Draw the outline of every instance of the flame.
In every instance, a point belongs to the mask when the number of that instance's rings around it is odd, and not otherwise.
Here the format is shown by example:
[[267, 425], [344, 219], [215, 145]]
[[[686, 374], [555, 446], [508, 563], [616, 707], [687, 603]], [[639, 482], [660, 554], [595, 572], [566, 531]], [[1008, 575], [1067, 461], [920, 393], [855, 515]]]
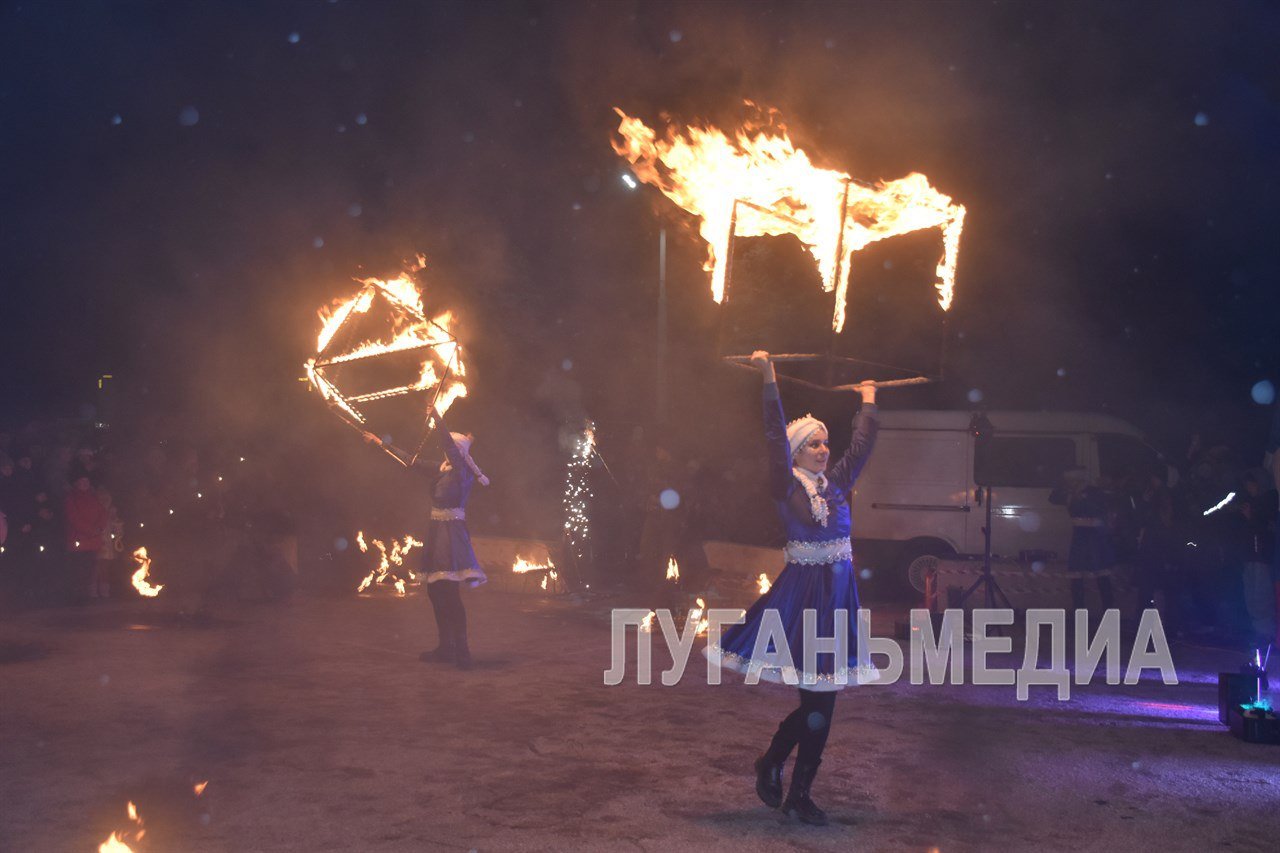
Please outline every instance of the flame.
[[[126, 831], [113, 831], [109, 837], [99, 845], [99, 853], [133, 853], [133, 848], [125, 841], [130, 832]], [[127, 813], [130, 820], [138, 827], [132, 836], [135, 841], [140, 841], [146, 834], [143, 825], [143, 821], [139, 818], [135, 804], [131, 800], [127, 805]]]
[[[360, 403], [434, 389], [435, 408], [443, 415], [458, 398], [468, 394], [463, 379], [467, 372], [453, 330], [454, 318], [452, 311], [445, 311], [429, 321], [425, 315], [421, 292], [408, 275], [423, 268], [426, 260], [419, 255], [418, 265], [399, 277], [387, 280], [375, 278], [357, 279], [362, 286], [354, 296], [336, 301], [330, 306], [320, 310], [321, 328], [317, 338], [317, 354], [304, 363], [305, 376], [325, 401], [334, 405], [360, 424], [366, 424], [366, 419], [356, 406]], [[346, 395], [323, 374], [324, 368], [343, 363], [417, 349], [426, 351], [419, 377], [414, 383], [351, 396]], [[326, 353], [337, 333], [353, 316], [367, 313], [379, 295], [395, 309], [390, 340], [364, 341], [345, 352], [331, 355]], [[437, 364], [446, 369], [448, 380], [442, 380], [436, 369]]]
[[758, 578], [757, 581], [759, 589], [759, 593], [763, 595], [769, 591], [771, 587], [771, 583], [766, 573], [761, 573]]
[[549, 559], [546, 564], [535, 563], [527, 560], [518, 554], [512, 568], [513, 573], [526, 573], [534, 571], [546, 571], [550, 569], [554, 569], [554, 563]]
[[196, 797], [201, 796], [208, 785], [208, 780], [197, 783], [193, 787], [193, 791]]
[[696, 606], [688, 611], [687, 619], [694, 622], [697, 626], [696, 631], [697, 636], [705, 635], [709, 627], [709, 620], [704, 617], [706, 606], [704, 599], [699, 596], [696, 600]]
[[804, 150], [795, 147], [774, 111], [759, 111], [730, 137], [714, 126], [669, 126], [663, 135], [616, 107], [621, 121], [612, 147], [629, 162], [637, 178], [660, 189], [673, 202], [700, 219], [699, 230], [709, 249], [704, 269], [710, 273], [713, 300], [723, 302], [732, 236], [795, 235], [816, 262], [826, 292], [835, 292], [834, 331], [843, 330], [851, 254], [875, 241], [937, 226], [943, 232], [943, 256], [937, 268], [938, 301], [944, 312], [952, 304], [956, 263], [965, 209], [931, 187], [926, 177], [918, 173], [872, 185], [856, 181], [844, 172], [816, 167]]
[[123, 841], [118, 832], [112, 832], [108, 839], [99, 845], [99, 853], [133, 853], [133, 848]]
[[669, 558], [666, 574], [666, 580], [676, 582], [678, 582], [680, 577], [678, 565], [674, 555]]
[[648, 633], [653, 631], [653, 621], [656, 615], [656, 612], [651, 610], [644, 618], [640, 624], [639, 630]]
[[[372, 539], [372, 544], [379, 552], [379, 563], [360, 583], [357, 588], [357, 593], [362, 593], [375, 583], [380, 584], [390, 580], [398, 596], [407, 596], [407, 581], [391, 571], [391, 565], [399, 567], [403, 566], [405, 556], [416, 547], [422, 547], [423, 542], [406, 533], [402, 540], [392, 539], [390, 549], [381, 539]], [[362, 530], [356, 533], [356, 542], [362, 553], [369, 550]], [[409, 581], [416, 580], [416, 575], [410, 570], [405, 570]]]
[[156, 597], [164, 587], [160, 585], [152, 585], [148, 580], [150, 566], [152, 561], [148, 554], [146, 547], [142, 546], [133, 552], [133, 556], [139, 567], [132, 576], [132, 584], [139, 594], [145, 597]]

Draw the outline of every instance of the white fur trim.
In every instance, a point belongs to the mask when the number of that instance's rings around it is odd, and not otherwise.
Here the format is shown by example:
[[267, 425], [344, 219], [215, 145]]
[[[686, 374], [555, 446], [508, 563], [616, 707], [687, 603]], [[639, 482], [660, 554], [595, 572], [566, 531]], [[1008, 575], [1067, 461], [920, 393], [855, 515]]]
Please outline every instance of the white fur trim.
[[817, 522], [823, 527], [827, 526], [829, 515], [829, 506], [820, 493], [826, 488], [827, 480], [824, 474], [815, 474], [799, 467], [793, 467], [792, 472], [807, 493], [813, 518]]
[[714, 661], [718, 657], [721, 667], [745, 675], [757, 672], [760, 680], [795, 687], [816, 692], [836, 692], [846, 687], [866, 685], [879, 681], [881, 677], [879, 669], [869, 661], [852, 668], [844, 667], [831, 674], [809, 673], [797, 670], [794, 666], [779, 667], [775, 666], [765, 666], [748, 658], [709, 644], [703, 650], [703, 655]]

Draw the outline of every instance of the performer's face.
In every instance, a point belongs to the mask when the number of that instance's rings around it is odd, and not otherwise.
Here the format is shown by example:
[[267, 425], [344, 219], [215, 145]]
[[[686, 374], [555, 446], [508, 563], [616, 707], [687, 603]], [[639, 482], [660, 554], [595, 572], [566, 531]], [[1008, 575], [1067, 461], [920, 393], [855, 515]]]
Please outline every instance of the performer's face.
[[829, 458], [828, 434], [825, 429], [820, 428], [813, 433], [797, 451], [795, 457], [795, 464], [800, 468], [816, 474], [825, 472]]

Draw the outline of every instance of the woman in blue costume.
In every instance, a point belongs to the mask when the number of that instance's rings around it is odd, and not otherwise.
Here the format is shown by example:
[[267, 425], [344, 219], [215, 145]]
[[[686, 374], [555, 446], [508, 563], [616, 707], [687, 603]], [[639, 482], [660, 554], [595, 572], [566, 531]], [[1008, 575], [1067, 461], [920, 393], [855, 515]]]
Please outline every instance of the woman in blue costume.
[[[837, 692], [845, 686], [876, 680], [876, 669], [858, 656], [856, 622], [859, 602], [852, 560], [849, 494], [874, 445], [877, 429], [874, 384], [859, 385], [863, 405], [855, 421], [850, 448], [831, 466], [826, 426], [809, 415], [786, 424], [773, 366], [767, 352], [756, 351], [750, 361], [762, 372], [764, 428], [767, 442], [770, 491], [787, 531], [786, 566], [768, 591], [746, 612], [744, 623], [727, 628], [717, 649], [723, 666], [771, 681], [799, 686], [800, 706], [781, 722], [767, 751], [755, 762], [757, 793], [766, 804], [797, 815], [802, 822], [825, 825], [827, 816], [811, 799], [810, 792], [829, 732]], [[816, 611], [816, 637], [830, 639], [836, 635], [837, 610], [847, 611], [848, 660], [840, 661], [830, 652], [816, 654], [816, 671], [805, 671], [804, 611]], [[793, 666], [777, 666], [767, 655], [771, 636], [784, 635]], [[782, 795], [782, 772], [785, 761], [798, 745], [798, 753], [786, 799]]]
[[474, 588], [488, 580], [475, 557], [466, 523], [465, 506], [475, 481], [487, 486], [489, 481], [469, 455], [473, 436], [449, 432], [442, 415], [434, 411], [435, 432], [446, 459], [438, 465], [418, 460], [415, 464], [410, 455], [366, 431], [365, 439], [381, 446], [405, 466], [430, 478], [432, 482], [430, 519], [426, 530], [421, 568], [435, 616], [439, 638], [438, 647], [419, 656], [422, 661], [454, 663], [459, 669], [470, 669], [471, 662], [466, 633], [466, 615], [459, 590], [462, 583]]

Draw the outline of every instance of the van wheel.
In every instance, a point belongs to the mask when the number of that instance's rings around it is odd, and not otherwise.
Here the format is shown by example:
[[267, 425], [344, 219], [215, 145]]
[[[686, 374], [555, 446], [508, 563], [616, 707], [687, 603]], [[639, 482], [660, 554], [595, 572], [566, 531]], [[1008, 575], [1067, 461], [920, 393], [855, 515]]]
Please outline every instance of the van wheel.
[[951, 556], [956, 552], [943, 541], [909, 543], [901, 559], [901, 563], [905, 568], [906, 575], [913, 588], [919, 592], [925, 592], [927, 575], [937, 570], [940, 557]]

